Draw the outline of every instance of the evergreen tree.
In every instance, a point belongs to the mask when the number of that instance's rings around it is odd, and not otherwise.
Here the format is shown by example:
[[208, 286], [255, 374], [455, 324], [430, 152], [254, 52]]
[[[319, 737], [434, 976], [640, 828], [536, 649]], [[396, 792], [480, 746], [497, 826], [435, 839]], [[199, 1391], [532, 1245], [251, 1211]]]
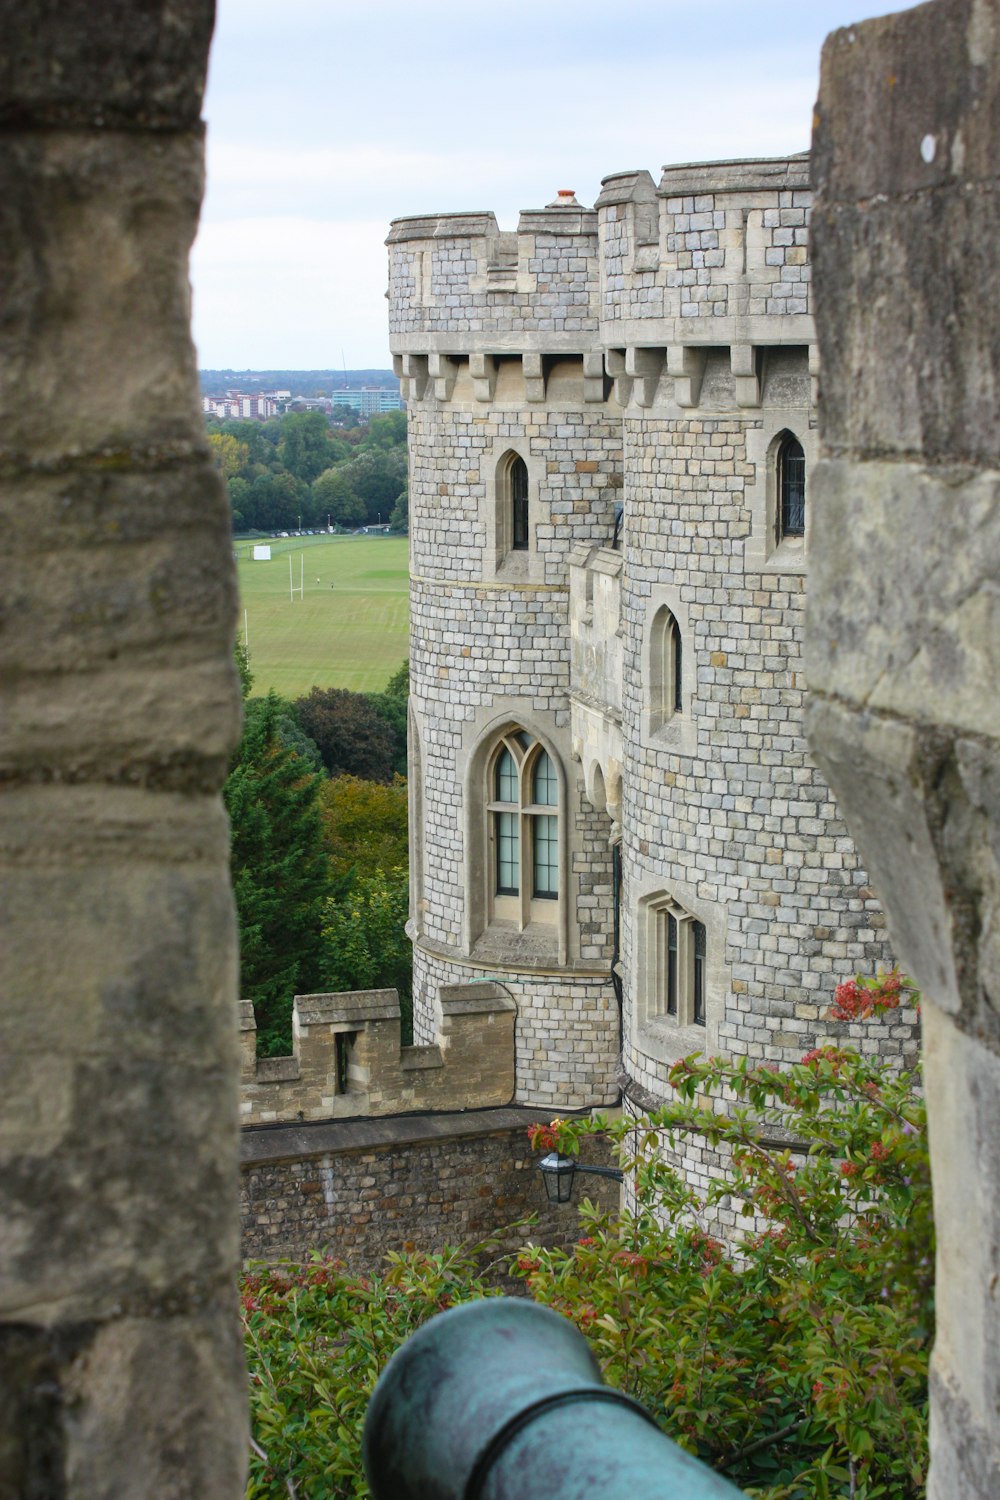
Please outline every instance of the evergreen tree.
[[292, 1001], [295, 994], [312, 992], [321, 985], [323, 973], [323, 912], [330, 885], [318, 798], [321, 779], [310, 772], [301, 759], [280, 741], [281, 700], [273, 693], [262, 699], [247, 701], [243, 738], [223, 791], [231, 827], [231, 864], [241, 949], [241, 995], [253, 1001], [258, 1030], [257, 1039], [259, 1055], [279, 1055], [290, 1051]]

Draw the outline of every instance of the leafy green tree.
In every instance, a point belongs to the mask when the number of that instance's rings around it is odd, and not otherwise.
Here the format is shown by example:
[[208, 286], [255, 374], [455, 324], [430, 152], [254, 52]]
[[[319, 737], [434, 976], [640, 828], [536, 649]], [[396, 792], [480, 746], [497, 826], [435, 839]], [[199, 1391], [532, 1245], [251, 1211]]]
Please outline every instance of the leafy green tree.
[[245, 516], [245, 510], [250, 490], [250, 485], [246, 479], [236, 476], [228, 481], [227, 486], [232, 515], [232, 529], [237, 532], [246, 529]]
[[367, 523], [375, 523], [378, 518], [387, 523], [405, 482], [407, 474], [406, 449], [397, 447], [385, 450], [375, 449], [361, 452], [344, 467], [343, 471], [353, 492], [364, 502]]
[[295, 700], [292, 708], [304, 732], [318, 745], [325, 766], [330, 776], [353, 775], [369, 781], [389, 782], [393, 774], [395, 744], [391, 728], [366, 695], [339, 688], [325, 689], [314, 687], [308, 695]]
[[403, 488], [397, 499], [389, 518], [390, 527], [393, 532], [406, 532], [408, 528], [408, 481], [404, 481]]
[[328, 900], [325, 908], [323, 934], [326, 945], [325, 988], [332, 992], [394, 987], [399, 994], [404, 1042], [412, 1038], [412, 948], [404, 929], [408, 915], [408, 878], [404, 868], [357, 877], [345, 895]]
[[382, 693], [372, 693], [367, 695], [376, 711], [390, 727], [394, 742], [394, 771], [400, 776], [407, 775], [407, 740], [409, 684], [409, 666], [407, 660], [390, 679]]
[[208, 433], [208, 441], [215, 461], [226, 479], [230, 480], [244, 471], [249, 462], [249, 446], [241, 442], [234, 436], [223, 431]]
[[244, 733], [223, 792], [231, 829], [231, 864], [240, 938], [242, 995], [253, 1002], [258, 1027], [257, 1040], [260, 1055], [276, 1055], [290, 1051], [293, 995], [316, 990], [321, 979], [325, 954], [323, 923], [329, 880], [318, 801], [320, 778], [309, 772], [295, 753], [281, 745], [278, 727], [283, 705], [273, 693], [262, 699], [246, 701]]
[[367, 434], [361, 445], [362, 449], [388, 449], [407, 444], [407, 418], [404, 410], [396, 410], [372, 417], [368, 424]]
[[296, 528], [299, 515], [307, 514], [310, 495], [308, 486], [287, 471], [261, 473], [253, 481], [246, 497], [243, 514], [246, 525], [251, 528], [266, 531]]
[[329, 432], [329, 425], [325, 415], [320, 412], [291, 413], [283, 419], [281, 437], [278, 447], [278, 455], [286, 470], [304, 483], [310, 483], [333, 463], [337, 451]]
[[398, 775], [388, 784], [366, 781], [353, 776], [341, 776], [327, 780], [321, 788], [320, 802], [325, 844], [329, 858], [333, 881], [345, 882], [349, 877], [364, 877], [406, 866], [408, 857], [407, 783]]
[[328, 513], [332, 522], [345, 527], [362, 525], [366, 518], [365, 502], [353, 490], [349, 476], [345, 471], [348, 466], [327, 468], [313, 483], [311, 493], [311, 508], [316, 519], [323, 521]]

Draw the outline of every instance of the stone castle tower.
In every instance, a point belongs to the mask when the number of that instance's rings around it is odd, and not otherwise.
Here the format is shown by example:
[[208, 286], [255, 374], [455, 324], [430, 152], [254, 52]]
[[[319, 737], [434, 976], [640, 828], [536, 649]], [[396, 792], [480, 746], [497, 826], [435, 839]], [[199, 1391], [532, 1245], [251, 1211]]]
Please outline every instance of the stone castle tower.
[[609, 176], [593, 211], [567, 193], [504, 233], [488, 212], [397, 219], [390, 231], [390, 335], [410, 414], [412, 909], [416, 1041], [433, 1038], [439, 986], [493, 976], [517, 1001], [517, 1098], [562, 1109], [615, 1101], [619, 1086], [642, 1104], [663, 1096], [665, 1065], [693, 1050], [793, 1060], [831, 1028], [822, 1018], [840, 978], [890, 962], [880, 910], [852, 842], [804, 742], [802, 653], [811, 471], [816, 462], [815, 359], [808, 257], [809, 160], [802, 157], [702, 164]]

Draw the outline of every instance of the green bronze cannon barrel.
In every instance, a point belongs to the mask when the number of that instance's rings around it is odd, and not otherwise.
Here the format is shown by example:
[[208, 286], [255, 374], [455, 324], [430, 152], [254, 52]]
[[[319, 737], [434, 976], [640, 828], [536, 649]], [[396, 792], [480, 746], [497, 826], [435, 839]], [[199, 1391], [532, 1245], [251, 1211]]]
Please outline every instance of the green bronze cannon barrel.
[[498, 1298], [467, 1304], [439, 1315], [413, 1335], [389, 1362], [373, 1394], [364, 1426], [364, 1463], [375, 1500], [586, 1500], [738, 1500], [741, 1492], [688, 1455], [662, 1433], [639, 1403], [605, 1386], [584, 1338], [565, 1318], [528, 1301]]

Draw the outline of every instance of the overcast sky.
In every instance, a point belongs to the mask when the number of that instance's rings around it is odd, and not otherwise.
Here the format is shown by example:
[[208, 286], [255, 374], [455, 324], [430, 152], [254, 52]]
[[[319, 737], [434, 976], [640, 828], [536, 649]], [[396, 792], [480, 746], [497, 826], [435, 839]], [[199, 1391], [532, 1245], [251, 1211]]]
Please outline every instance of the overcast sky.
[[493, 209], [503, 229], [515, 227], [519, 209], [541, 207], [567, 186], [591, 206], [607, 173], [644, 166], [656, 177], [664, 163], [782, 154], [807, 149], [822, 40], [831, 29], [907, 5], [846, 0], [535, 0], [404, 0], [299, 0], [290, 8], [268, 0], [219, 0], [205, 111], [208, 127], [208, 187], [201, 228], [192, 257], [195, 335], [201, 367], [272, 368], [387, 367], [390, 363], [386, 325], [386, 233], [390, 219], [411, 213]]

